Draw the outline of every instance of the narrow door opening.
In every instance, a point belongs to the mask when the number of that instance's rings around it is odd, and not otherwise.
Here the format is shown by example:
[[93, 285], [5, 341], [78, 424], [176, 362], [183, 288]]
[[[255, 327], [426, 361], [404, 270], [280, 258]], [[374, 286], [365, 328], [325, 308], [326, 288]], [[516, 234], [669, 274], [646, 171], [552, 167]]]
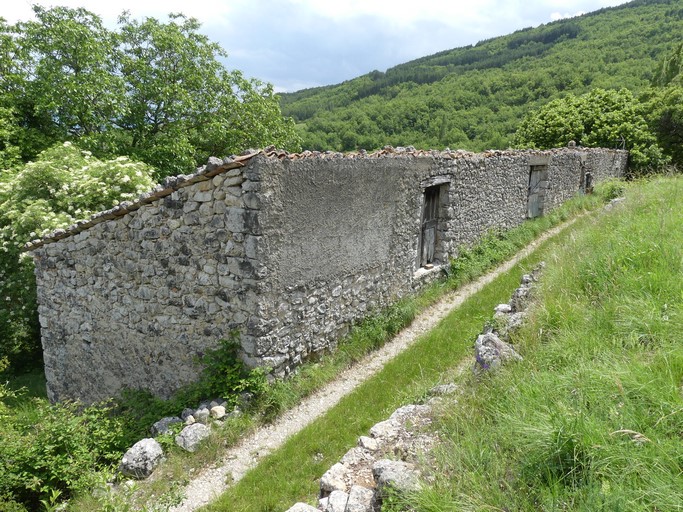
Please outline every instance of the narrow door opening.
[[449, 184], [445, 183], [437, 185], [424, 188], [424, 195], [421, 228], [419, 259], [419, 266], [428, 268], [433, 265], [442, 263], [446, 258], [443, 245], [445, 225], [445, 220], [447, 216], [447, 210], [448, 192]]
[[533, 218], [538, 217], [543, 215], [545, 195], [548, 184], [547, 177], [547, 165], [532, 165], [530, 168], [528, 192], [528, 207], [527, 218]]

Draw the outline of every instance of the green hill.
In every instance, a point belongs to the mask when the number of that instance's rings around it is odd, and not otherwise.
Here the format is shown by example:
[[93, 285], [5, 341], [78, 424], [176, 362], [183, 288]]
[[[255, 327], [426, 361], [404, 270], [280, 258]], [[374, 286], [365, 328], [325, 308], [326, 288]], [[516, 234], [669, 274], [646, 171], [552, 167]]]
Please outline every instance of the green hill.
[[428, 56], [389, 69], [385, 72], [375, 71], [340, 84], [304, 90], [281, 95], [282, 113], [295, 119], [306, 149], [333, 149], [337, 150], [372, 149], [387, 145], [437, 148], [450, 147], [477, 151], [507, 147], [519, 122], [528, 111], [567, 93], [582, 94], [592, 88], [627, 88], [636, 93], [648, 86], [657, 63], [680, 40], [683, 33], [683, 3], [679, 0], [638, 0], [616, 7], [603, 9], [575, 18], [562, 20]]

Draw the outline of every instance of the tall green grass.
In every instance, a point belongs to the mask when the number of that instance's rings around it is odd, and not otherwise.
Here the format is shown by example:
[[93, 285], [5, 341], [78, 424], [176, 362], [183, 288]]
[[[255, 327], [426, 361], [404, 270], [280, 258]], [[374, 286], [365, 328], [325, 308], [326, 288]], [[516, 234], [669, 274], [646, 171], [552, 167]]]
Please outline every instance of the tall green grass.
[[[146, 501], [143, 495], [166, 496], [177, 496], [178, 486], [173, 483], [187, 479], [183, 472], [190, 468], [199, 468], [215, 461], [222, 451], [217, 446], [229, 446], [260, 423], [270, 421], [299, 402], [303, 398], [332, 380], [342, 371], [375, 349], [381, 346], [401, 329], [411, 323], [415, 315], [449, 291], [479, 276], [497, 264], [506, 260], [545, 230], [582, 211], [593, 209], [603, 202], [605, 194], [577, 197], [546, 217], [528, 222], [507, 232], [489, 232], [479, 244], [471, 248], [461, 248], [459, 260], [452, 266], [448, 279], [431, 285], [416, 296], [405, 299], [386, 310], [376, 313], [354, 327], [348, 337], [341, 342], [336, 352], [327, 356], [321, 361], [304, 365], [296, 375], [285, 381], [278, 381], [263, 391], [253, 403], [248, 415], [232, 422], [191, 458], [169, 445], [168, 463], [159, 471], [159, 476], [139, 494], [142, 504]], [[419, 377], [402, 368], [399, 372], [414, 379], [408, 386], [401, 378], [397, 380], [403, 386], [398, 388], [381, 384], [376, 402], [361, 396], [353, 411], [346, 410], [339, 422], [354, 430], [340, 429], [337, 441], [332, 441], [326, 452], [331, 455], [318, 462], [312, 470], [310, 464], [301, 465], [302, 480], [291, 480], [285, 468], [283, 488], [269, 502], [286, 503], [292, 496], [303, 495], [301, 489], [310, 489], [311, 475], [318, 474], [329, 457], [335, 457], [351, 443], [358, 432], [363, 432], [403, 399], [417, 395], [430, 380], [434, 381], [444, 365], [430, 367], [431, 353], [413, 353], [410, 364], [421, 371], [424, 365], [426, 372]], [[179, 408], [178, 399], [168, 403], [136, 394], [124, 402], [118, 409], [125, 412], [123, 420], [127, 438], [145, 435], [150, 423], [165, 411], [170, 412]], [[100, 503], [87, 495], [70, 503], [72, 510], [94, 510], [98, 508], [112, 508], [111, 500], [105, 499]], [[31, 403], [24, 400], [11, 404], [15, 413], [21, 409], [22, 416], [31, 417]], [[337, 428], [321, 425], [321, 437], [325, 438], [327, 430]], [[442, 360], [447, 361], [439, 350], [433, 350]], [[481, 322], [477, 319], [474, 323], [478, 329]], [[456, 357], [460, 352], [456, 351], [449, 355]], [[394, 390], [388, 395], [384, 391], [388, 389]], [[284, 489], [297, 489], [288, 493]], [[385, 379], [393, 379], [390, 373]], [[439, 346], [448, 346], [444, 341]]]
[[471, 378], [459, 403], [444, 411], [436, 426], [445, 441], [437, 454], [436, 483], [401, 505], [417, 511], [522, 510], [683, 511], [683, 179], [661, 178], [629, 188], [627, 202], [596, 218], [594, 224], [574, 233], [567, 243], [548, 255], [537, 304], [527, 324], [513, 340], [526, 359], [480, 381]]
[[[468, 300], [410, 348], [390, 362], [376, 375], [363, 384], [320, 419], [308, 426], [250, 472], [206, 510], [227, 510], [239, 512], [260, 512], [285, 510], [297, 501], [312, 501], [317, 494], [318, 478], [351, 447], [355, 445], [358, 436], [365, 435], [372, 425], [384, 419], [396, 408], [403, 404], [419, 400], [471, 351], [473, 341], [497, 304], [508, 299], [512, 291], [518, 284], [520, 275], [537, 263], [539, 255], [531, 255]], [[542, 232], [581, 211], [596, 207], [604, 196], [578, 198], [547, 217], [526, 223], [508, 232], [491, 232], [475, 247], [460, 251], [466, 261], [453, 266], [448, 280], [434, 285], [419, 296], [403, 301], [378, 317], [374, 317], [361, 324], [340, 346], [334, 359], [347, 361], [366, 353], [369, 347], [379, 346], [394, 332], [411, 321], [415, 313], [442, 296], [445, 292], [477, 277], [497, 264], [508, 259]], [[387, 314], [395, 319], [392, 329], [385, 329]]]

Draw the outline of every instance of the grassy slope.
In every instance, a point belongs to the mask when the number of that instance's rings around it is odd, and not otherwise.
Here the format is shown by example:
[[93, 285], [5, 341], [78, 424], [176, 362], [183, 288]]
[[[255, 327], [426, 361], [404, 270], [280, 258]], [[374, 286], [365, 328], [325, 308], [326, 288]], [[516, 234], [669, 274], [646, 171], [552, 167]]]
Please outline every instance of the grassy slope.
[[[520, 275], [536, 263], [540, 256], [532, 255], [471, 298], [447, 318], [435, 329], [390, 363], [378, 374], [370, 379], [320, 419], [289, 440], [282, 449], [267, 458], [207, 510], [258, 511], [287, 510], [295, 501], [308, 500], [317, 494], [318, 478], [354, 444], [358, 436], [365, 435], [373, 424], [384, 419], [398, 406], [416, 400], [437, 383], [469, 353], [474, 339], [495, 305], [506, 300], [518, 283]], [[489, 241], [488, 247], [498, 247], [489, 254], [483, 249], [468, 256], [476, 268], [462, 267], [467, 275], [461, 276], [466, 280], [484, 271], [487, 265], [478, 262], [506, 259], [541, 232], [567, 215], [566, 211], [522, 225], [507, 240]], [[570, 208], [575, 209], [586, 201], [594, 202], [594, 198], [578, 198]], [[454, 283], [459, 280], [459, 276], [453, 276]]]
[[525, 361], [479, 383], [470, 380], [458, 404], [445, 412], [436, 426], [446, 441], [437, 456], [437, 484], [409, 500], [413, 510], [424, 511], [509, 510], [683, 510], [683, 343], [683, 179], [662, 179], [630, 189], [628, 203], [572, 236], [564, 245], [547, 256], [549, 264], [539, 292], [539, 306], [514, 341], [525, 356]]
[[[448, 147], [475, 150], [507, 147], [519, 121], [525, 113], [552, 99], [570, 92], [580, 94], [594, 87], [611, 88], [627, 87], [636, 93], [647, 86], [658, 61], [678, 41], [683, 30], [683, 10], [678, 2], [671, 0], [641, 0], [568, 20], [564, 20], [481, 42], [474, 46], [453, 49], [397, 66], [384, 73], [374, 72], [340, 84], [282, 95], [282, 112], [297, 119], [306, 148], [348, 150], [362, 147], [372, 149], [386, 144], [422, 147]], [[562, 37], [554, 37], [552, 31], [567, 32]]]

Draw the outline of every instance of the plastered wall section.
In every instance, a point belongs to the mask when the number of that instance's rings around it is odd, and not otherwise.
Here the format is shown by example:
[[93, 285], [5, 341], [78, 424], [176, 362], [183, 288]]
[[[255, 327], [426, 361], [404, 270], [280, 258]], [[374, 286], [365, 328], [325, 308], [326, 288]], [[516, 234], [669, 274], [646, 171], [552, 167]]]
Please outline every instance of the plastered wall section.
[[286, 373], [302, 361], [334, 349], [338, 340], [347, 332], [353, 322], [403, 296], [411, 290], [416, 257], [422, 200], [420, 181], [436, 172], [433, 158], [393, 157], [388, 158], [281, 161], [264, 161], [262, 188], [273, 192], [265, 198], [260, 218], [268, 251], [265, 255], [268, 269], [263, 286], [271, 292], [261, 297], [262, 332], [247, 342], [249, 354], [255, 364], [266, 364], [279, 374]]
[[356, 321], [414, 291], [439, 269], [426, 274], [418, 266], [424, 189], [438, 184], [444, 192], [440, 206], [438, 252], [444, 260], [457, 255], [458, 246], [474, 243], [491, 227], [511, 228], [526, 219], [529, 168], [541, 159], [548, 165], [548, 210], [579, 192], [581, 165], [594, 171], [597, 180], [624, 173], [625, 152], [561, 150], [546, 152], [494, 152], [479, 154], [406, 153], [383, 156], [280, 158], [258, 154], [244, 166], [191, 185], [118, 218], [94, 225], [75, 235], [33, 249], [38, 285], [39, 308], [49, 396], [53, 400], [77, 398], [89, 403], [117, 394], [124, 388], [145, 389], [166, 398], [183, 385], [197, 379], [201, 368], [197, 360], [233, 332], [238, 333], [244, 359], [251, 365], [267, 365], [277, 375], [285, 375], [303, 361], [332, 350]]
[[[582, 165], [586, 167], [586, 153], [577, 149], [549, 152], [495, 152], [458, 158], [403, 155], [384, 158], [352, 160], [343, 158], [321, 161], [263, 161], [261, 187], [272, 192], [264, 199], [260, 220], [268, 249], [264, 254], [267, 270], [263, 284], [269, 293], [261, 297], [261, 330], [246, 344], [252, 364], [265, 364], [280, 375], [288, 372], [302, 361], [335, 348], [338, 341], [356, 321], [410, 293], [425, 281], [419, 271], [419, 249], [424, 189], [436, 185], [446, 185], [447, 196], [442, 198], [439, 249], [446, 260], [457, 255], [459, 246], [473, 244], [490, 228], [510, 229], [526, 220], [530, 165], [548, 165], [547, 212], [580, 192]], [[600, 176], [621, 176], [626, 165], [623, 152], [619, 159], [592, 159], [591, 166], [609, 165]], [[430, 277], [440, 275], [436, 269]]]

